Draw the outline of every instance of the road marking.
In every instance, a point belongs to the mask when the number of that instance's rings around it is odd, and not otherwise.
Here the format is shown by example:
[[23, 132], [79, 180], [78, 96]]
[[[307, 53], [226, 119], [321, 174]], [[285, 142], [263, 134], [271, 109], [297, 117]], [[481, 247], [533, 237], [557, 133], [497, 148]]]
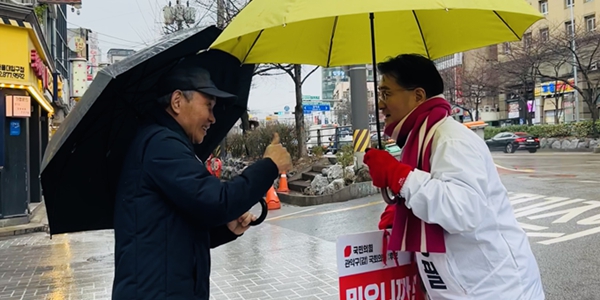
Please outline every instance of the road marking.
[[[600, 201], [592, 200], [588, 200], [577, 198], [573, 199], [564, 197], [550, 197], [527, 193], [517, 193], [509, 192], [509, 197], [516, 217], [521, 218], [525, 217], [530, 220], [535, 220], [546, 219], [554, 217], [548, 225], [557, 224], [566, 224], [571, 221], [576, 226], [560, 227], [570, 231], [572, 227], [585, 229], [584, 230], [573, 232], [556, 232], [550, 227], [534, 224], [518, 222], [522, 229], [526, 231], [527, 236], [533, 239], [536, 238], [542, 239], [537, 244], [548, 245], [569, 241], [594, 234], [600, 233], [600, 214], [590, 215], [588, 214], [594, 210], [597, 212], [600, 208]], [[554, 211], [552, 210], [572, 204], [573, 207], [564, 208]], [[588, 226], [599, 226], [590, 228]], [[578, 218], [585, 215], [582, 219]], [[525, 203], [525, 205], [518, 205]]]
[[502, 165], [495, 164], [496, 167], [500, 169], [516, 172], [528, 173], [532, 173], [536, 171], [532, 169], [514, 169], [501, 166]]
[[551, 216], [564, 215], [551, 223], [565, 223], [573, 219], [581, 214], [593, 209], [600, 207], [600, 201], [586, 201], [585, 204], [589, 204], [587, 206], [577, 207], [564, 210], [558, 211], [527, 217], [532, 220], [537, 219], [546, 218]]
[[578, 182], [583, 183], [591, 183], [596, 184], [600, 183], [600, 181], [595, 181], [583, 180]]
[[600, 233], [600, 227], [596, 227], [590, 229], [578, 232], [564, 236], [538, 242], [539, 243], [545, 245], [550, 245], [556, 243], [563, 242], [590, 235], [598, 233]]
[[556, 238], [560, 237], [564, 235], [564, 233], [560, 233], [544, 232], [528, 232], [525, 234], [529, 237], [541, 237], [552, 238]]
[[283, 217], [276, 220], [287, 220], [299, 218], [309, 217], [328, 214], [346, 211], [362, 208], [380, 204], [384, 204], [384, 202], [382, 201], [373, 201], [375, 202], [371, 202], [364, 204], [339, 209], [320, 212], [312, 213], [313, 214], [297, 215], [287, 217]]
[[279, 219], [294, 215], [314, 210], [316, 208], [308, 208], [310, 209], [306, 209], [299, 211], [290, 213], [279, 216], [274, 217], [270, 218], [268, 218], [264, 221], [270, 221]]
[[530, 224], [527, 224], [519, 222], [518, 224], [520, 225], [522, 229], [527, 230], [539, 231], [544, 230], [549, 228], [547, 227]]
[[517, 204], [519, 204], [530, 201], [535, 200], [542, 198], [544, 198], [546, 197], [542, 195], [526, 194], [519, 194], [521, 195], [517, 195], [509, 197], [510, 201], [513, 206]]

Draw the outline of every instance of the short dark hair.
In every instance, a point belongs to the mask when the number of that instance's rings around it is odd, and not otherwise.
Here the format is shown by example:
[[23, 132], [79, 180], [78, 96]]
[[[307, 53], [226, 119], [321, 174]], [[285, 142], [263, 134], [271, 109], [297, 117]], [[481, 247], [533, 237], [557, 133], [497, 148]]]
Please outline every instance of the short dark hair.
[[377, 65], [377, 69], [381, 75], [387, 75], [395, 78], [397, 84], [402, 87], [408, 89], [423, 88], [428, 98], [444, 93], [444, 85], [443, 80], [433, 61], [419, 54], [402, 54]]
[[[166, 108], [165, 109], [169, 107], [171, 102], [171, 98], [174, 91], [173, 92], [162, 96], [158, 97], [156, 101], [158, 105], [162, 108]], [[193, 97], [193, 91], [182, 91], [183, 94], [187, 101], [190, 101]]]

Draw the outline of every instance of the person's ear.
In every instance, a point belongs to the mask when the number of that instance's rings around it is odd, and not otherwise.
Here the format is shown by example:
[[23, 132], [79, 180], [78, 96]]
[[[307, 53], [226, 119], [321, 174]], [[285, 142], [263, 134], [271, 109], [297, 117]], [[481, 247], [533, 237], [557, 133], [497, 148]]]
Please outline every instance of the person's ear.
[[422, 88], [416, 88], [415, 91], [416, 102], [421, 103], [427, 100], [426, 93], [424, 89]]
[[170, 101], [170, 107], [172, 111], [176, 114], [180, 114], [182, 109], [182, 102], [185, 100], [183, 96], [181, 91], [177, 90], [176, 91], [172, 93]]

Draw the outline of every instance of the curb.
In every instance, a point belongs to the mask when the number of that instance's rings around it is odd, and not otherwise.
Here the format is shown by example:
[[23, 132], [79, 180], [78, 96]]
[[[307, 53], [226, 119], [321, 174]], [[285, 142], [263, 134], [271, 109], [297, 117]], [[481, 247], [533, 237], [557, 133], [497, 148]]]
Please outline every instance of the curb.
[[48, 232], [48, 226], [43, 224], [33, 224], [28, 224], [13, 226], [2, 228], [0, 228], [0, 237], [8, 237], [21, 235], [38, 232]]
[[310, 206], [333, 203], [344, 202], [373, 195], [379, 193], [379, 189], [374, 187], [371, 181], [356, 183], [349, 186], [346, 186], [332, 194], [322, 195], [316, 195], [290, 194], [278, 193], [281, 202], [284, 203], [297, 206]]

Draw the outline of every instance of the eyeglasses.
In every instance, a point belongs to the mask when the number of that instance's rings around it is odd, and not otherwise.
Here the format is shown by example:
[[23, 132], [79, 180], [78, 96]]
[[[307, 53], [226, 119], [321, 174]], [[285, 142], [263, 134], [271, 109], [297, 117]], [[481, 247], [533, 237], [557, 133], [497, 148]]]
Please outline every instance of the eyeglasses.
[[400, 92], [413, 91], [417, 88], [411, 88], [407, 89], [403, 88], [395, 89], [390, 89], [386, 88], [384, 89], [379, 89], [378, 92], [378, 100], [384, 103], [386, 103], [387, 99], [392, 96], [394, 91]]

